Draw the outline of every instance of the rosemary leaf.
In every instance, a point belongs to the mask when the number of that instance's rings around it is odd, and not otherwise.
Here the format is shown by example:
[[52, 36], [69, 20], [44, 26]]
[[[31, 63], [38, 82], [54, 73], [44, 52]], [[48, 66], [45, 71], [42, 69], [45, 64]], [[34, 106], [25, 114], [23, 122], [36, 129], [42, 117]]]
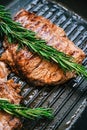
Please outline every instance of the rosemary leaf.
[[14, 115], [18, 117], [23, 117], [28, 119], [43, 118], [44, 117], [45, 118], [49, 118], [49, 119], [53, 118], [53, 116], [52, 109], [50, 108], [30, 108], [24, 107], [20, 105], [11, 104], [7, 99], [1, 98], [0, 99], [0, 110], [2, 110], [12, 115]]

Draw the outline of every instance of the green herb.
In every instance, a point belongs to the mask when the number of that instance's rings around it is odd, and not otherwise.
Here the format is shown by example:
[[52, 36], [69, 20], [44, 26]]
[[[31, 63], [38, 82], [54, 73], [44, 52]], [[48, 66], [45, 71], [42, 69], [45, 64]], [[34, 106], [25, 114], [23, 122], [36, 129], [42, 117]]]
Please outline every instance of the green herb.
[[49, 119], [53, 118], [52, 109], [50, 108], [30, 108], [24, 107], [20, 105], [11, 104], [7, 99], [1, 98], [0, 99], [0, 110], [3, 110], [8, 113], [15, 116], [19, 117], [23, 117], [28, 119], [43, 118], [44, 117], [45, 118], [49, 118]]
[[12, 20], [9, 11], [5, 10], [6, 9], [2, 6], [0, 6], [0, 35], [2, 36], [4, 34], [7, 36], [9, 43], [16, 43], [18, 42], [19, 47], [22, 47], [27, 46], [28, 49], [36, 53], [49, 61], [51, 61], [51, 60], [57, 63], [58, 63], [59, 66], [65, 71], [76, 71], [77, 74], [80, 74], [86, 77], [87, 77], [87, 71], [85, 67], [77, 63], [73, 62], [73, 58], [55, 49], [51, 46], [46, 45], [46, 42], [43, 40], [36, 38], [36, 34], [33, 32], [24, 28], [18, 23]]

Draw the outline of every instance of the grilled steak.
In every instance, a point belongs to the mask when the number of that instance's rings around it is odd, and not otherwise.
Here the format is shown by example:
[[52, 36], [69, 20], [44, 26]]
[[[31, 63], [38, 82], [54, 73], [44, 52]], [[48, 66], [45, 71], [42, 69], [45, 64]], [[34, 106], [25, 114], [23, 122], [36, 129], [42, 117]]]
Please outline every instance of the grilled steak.
[[[4, 63], [0, 62], [0, 98], [5, 98], [9, 99], [10, 102], [17, 104], [19, 104], [21, 99], [21, 96], [19, 96], [20, 88], [21, 87], [17, 84], [15, 84], [13, 80], [8, 80], [7, 82], [7, 74], [8, 76], [7, 70]], [[22, 125], [19, 119], [3, 111], [0, 111], [0, 130], [16, 130], [14, 129], [18, 130], [20, 129]]]
[[[68, 72], [64, 73], [62, 69], [56, 63], [52, 62], [50, 62], [44, 59], [36, 54], [34, 54], [31, 52], [26, 48], [21, 49], [18, 53], [16, 50], [18, 45], [16, 44], [9, 44], [7, 40], [5, 39], [4, 43], [5, 51], [2, 55], [2, 57], [1, 59], [10, 65], [13, 71], [14, 71], [23, 77], [29, 82], [33, 82], [36, 86], [39, 85], [52, 85], [62, 83], [75, 76], [75, 73], [71, 72]], [[28, 12], [24, 10], [21, 10], [21, 11], [17, 13], [14, 19], [16, 21], [22, 24], [25, 28], [33, 31], [36, 32], [37, 36], [38, 37], [45, 40], [48, 43], [46, 44], [52, 46], [58, 50], [67, 54], [75, 58], [75, 60], [77, 63], [81, 63], [85, 56], [84, 52], [79, 48], [74, 45], [74, 43], [69, 40], [66, 35], [62, 28], [59, 27], [55, 25], [48, 20], [44, 18], [41, 16], [37, 16], [33, 13]]]

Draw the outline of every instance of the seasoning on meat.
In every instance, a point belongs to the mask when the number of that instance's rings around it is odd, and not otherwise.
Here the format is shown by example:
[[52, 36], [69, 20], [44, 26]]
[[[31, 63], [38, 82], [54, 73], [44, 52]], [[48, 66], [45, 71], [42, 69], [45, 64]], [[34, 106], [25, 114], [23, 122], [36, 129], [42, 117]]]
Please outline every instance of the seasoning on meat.
[[[24, 48], [18, 51], [18, 52], [16, 51], [18, 46], [17, 44], [9, 44], [7, 40], [5, 39], [4, 43], [5, 51], [2, 55], [2, 57], [1, 59], [11, 66], [12, 70], [19, 74], [20, 76], [22, 73], [22, 77], [26, 79], [29, 82], [33, 83], [37, 86], [38, 85], [51, 85], [58, 84], [62, 83], [75, 76], [75, 73], [73, 72], [68, 72], [64, 73], [64, 72], [56, 63], [52, 62], [50, 62], [31, 52], [26, 48]], [[24, 10], [22, 10], [14, 17], [15, 21], [19, 22], [26, 28], [35, 32], [36, 32], [37, 36], [38, 37], [45, 40], [47, 43], [47, 44], [52, 46], [58, 50], [73, 57], [77, 63], [81, 63], [85, 56], [84, 52], [79, 48], [74, 45], [74, 43], [69, 40], [66, 35], [64, 31], [59, 27], [53, 24], [48, 20], [44, 18], [41, 16], [37, 16], [33, 13], [28, 12]]]
[[[15, 83], [14, 82], [11, 78], [11, 80], [7, 80], [7, 78], [8, 72], [6, 67], [4, 63], [2, 62], [0, 62], [0, 98], [5, 98], [9, 99], [9, 101], [13, 103], [18, 104], [20, 103], [22, 97], [19, 95], [20, 89], [20, 85], [19, 85]], [[20, 129], [22, 126], [20, 119], [17, 118], [3, 111], [0, 111], [0, 130], [20, 130]]]

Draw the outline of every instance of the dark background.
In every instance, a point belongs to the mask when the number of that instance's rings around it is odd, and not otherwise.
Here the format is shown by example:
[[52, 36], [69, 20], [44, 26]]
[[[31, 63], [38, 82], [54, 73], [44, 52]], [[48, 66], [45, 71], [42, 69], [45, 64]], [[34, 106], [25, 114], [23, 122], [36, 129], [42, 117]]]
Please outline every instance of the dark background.
[[87, 0], [55, 0], [57, 1], [64, 4], [64, 5], [72, 10], [83, 17], [87, 19]]
[[[71, 10], [72, 10], [78, 14], [85, 18], [87, 18], [87, 1], [85, 0], [54, 0], [56, 1], [60, 3], [61, 3], [67, 7]], [[0, 0], [0, 4], [8, 5], [6, 4], [8, 4], [12, 1], [14, 0], [1, 0]], [[8, 1], [8, 3], [6, 2]], [[15, 0], [15, 1], [16, 1], [17, 0]]]

